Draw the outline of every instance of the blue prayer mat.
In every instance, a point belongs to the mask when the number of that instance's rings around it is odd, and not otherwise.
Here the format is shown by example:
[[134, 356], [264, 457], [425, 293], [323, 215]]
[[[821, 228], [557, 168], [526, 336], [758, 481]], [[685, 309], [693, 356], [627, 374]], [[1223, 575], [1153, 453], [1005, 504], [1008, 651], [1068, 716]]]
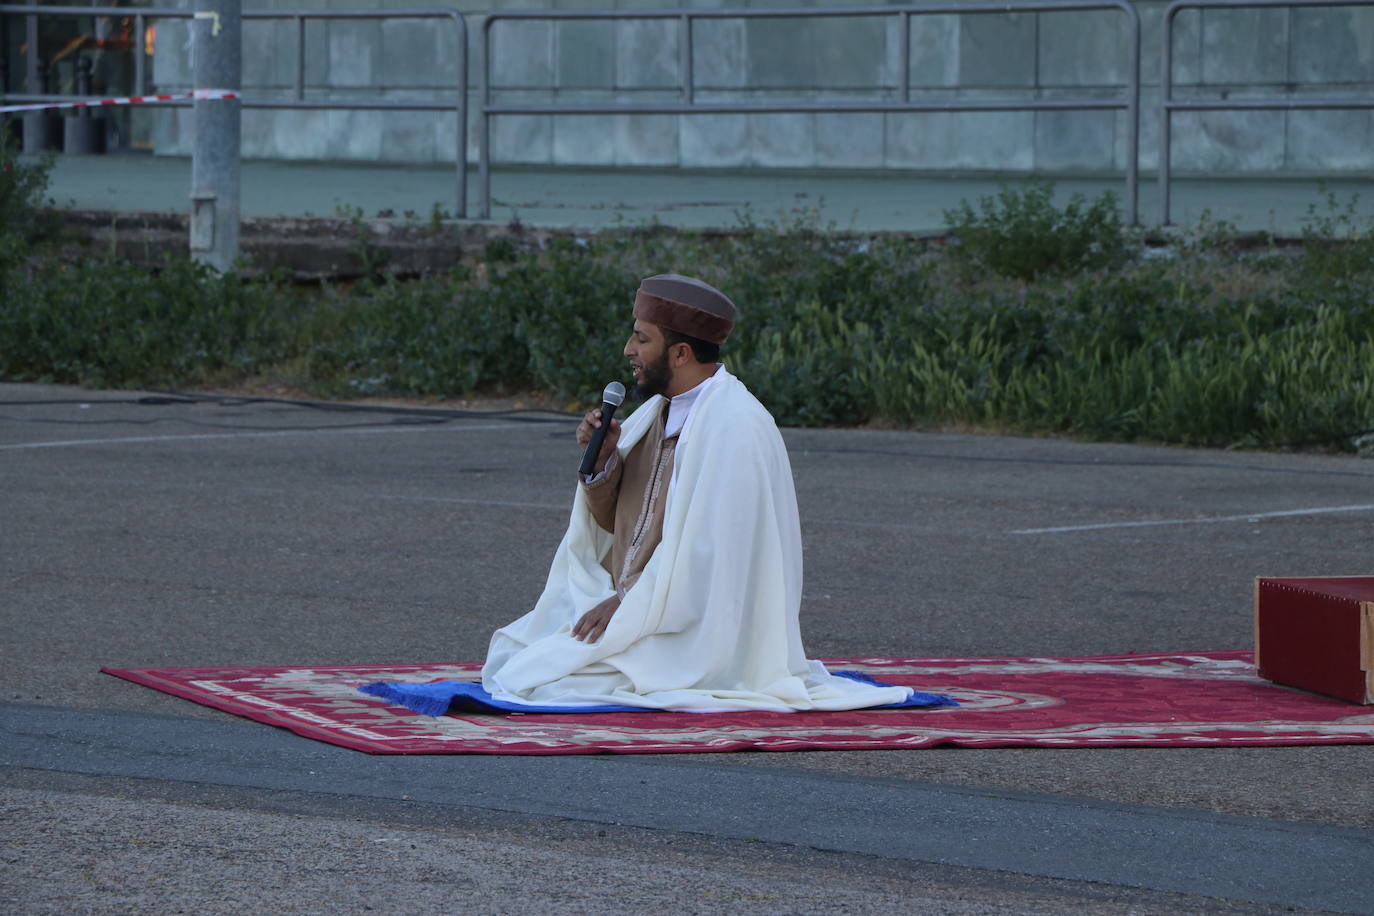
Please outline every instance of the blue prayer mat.
[[[649, 712], [668, 711], [655, 707], [612, 705], [569, 705], [549, 706], [512, 703], [494, 698], [478, 683], [463, 681], [448, 680], [431, 683], [376, 682], [359, 687], [359, 691], [424, 715], [439, 716], [452, 712], [570, 714]], [[958, 702], [948, 697], [913, 690], [912, 695], [900, 703], [869, 707], [876, 709], [919, 708], [958, 706]], [[894, 686], [855, 671], [835, 671], [835, 675], [879, 687]]]

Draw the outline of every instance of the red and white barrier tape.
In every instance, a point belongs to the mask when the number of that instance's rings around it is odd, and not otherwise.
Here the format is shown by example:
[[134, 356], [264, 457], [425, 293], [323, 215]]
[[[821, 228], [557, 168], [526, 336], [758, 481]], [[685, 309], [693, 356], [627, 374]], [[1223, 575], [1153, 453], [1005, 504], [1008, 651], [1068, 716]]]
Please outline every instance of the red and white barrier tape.
[[238, 92], [234, 91], [214, 89], [199, 89], [190, 92], [133, 97], [126, 97], [54, 103], [42, 103], [8, 106], [0, 106], [0, 113], [57, 109], [113, 106], [188, 100], [202, 100], [235, 99], [240, 97]]

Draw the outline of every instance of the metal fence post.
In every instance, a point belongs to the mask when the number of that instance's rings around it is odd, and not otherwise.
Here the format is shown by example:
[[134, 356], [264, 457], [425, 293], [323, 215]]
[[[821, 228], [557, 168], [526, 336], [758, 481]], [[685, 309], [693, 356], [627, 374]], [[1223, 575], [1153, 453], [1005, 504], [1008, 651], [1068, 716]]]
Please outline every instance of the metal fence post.
[[899, 64], [901, 71], [898, 84], [900, 88], [900, 100], [904, 103], [909, 103], [911, 98], [910, 86], [911, 64], [911, 16], [909, 12], [904, 11], [899, 14], [898, 19], [901, 30], [900, 37], [900, 59]]
[[300, 101], [304, 99], [306, 43], [305, 30], [305, 21], [303, 15], [293, 15], [292, 19], [294, 26], [295, 56], [294, 79], [294, 99]]
[[[239, 253], [241, 105], [238, 99], [199, 99], [193, 103], [193, 129], [190, 251], [192, 258], [223, 272], [231, 270]], [[192, 54], [196, 89], [240, 90], [241, 86], [241, 0], [196, 0], [192, 31]]]
[[1128, 30], [1128, 62], [1130, 73], [1127, 90], [1126, 126], [1127, 130], [1126, 146], [1127, 224], [1133, 226], [1139, 225], [1139, 164], [1140, 152], [1139, 131], [1140, 127], [1141, 37], [1141, 25], [1138, 10], [1132, 5], [1123, 10], [1127, 15], [1130, 26]]
[[679, 53], [681, 61], [681, 86], [680, 97], [684, 103], [691, 104], [694, 100], [694, 61], [693, 20], [690, 13], [683, 12], [679, 24]]
[[1158, 156], [1157, 176], [1159, 200], [1159, 225], [1168, 226], [1171, 222], [1170, 182], [1171, 158], [1171, 108], [1173, 80], [1172, 73], [1172, 30], [1174, 20], [1179, 8], [1178, 3], [1171, 3], [1164, 12], [1161, 29], [1161, 53]]
[[469, 38], [466, 21], [461, 12], [454, 10], [450, 12], [456, 29], [457, 39], [455, 64], [456, 72], [456, 134], [455, 138], [456, 152], [456, 205], [455, 218], [467, 219], [468, 122], [469, 102], [467, 97]]
[[146, 94], [146, 66], [145, 59], [147, 55], [147, 19], [141, 12], [135, 15], [134, 80], [133, 92], [137, 96], [142, 96]]
[[479, 219], [491, 219], [492, 200], [490, 166], [491, 148], [491, 126], [492, 120], [489, 110], [491, 99], [490, 30], [495, 18], [489, 15], [483, 20], [480, 47], [481, 84], [480, 90], [479, 182], [482, 188], [482, 201], [479, 211]]
[[[30, 15], [25, 18], [25, 39], [26, 51], [24, 59], [25, 73], [24, 87], [28, 93], [45, 93], [47, 87], [43, 85], [39, 55], [38, 22], [37, 16]], [[23, 150], [27, 153], [42, 153], [46, 148], [47, 141], [46, 130], [46, 113], [41, 111], [33, 111], [23, 114]], [[38, 0], [29, 0], [30, 5], [37, 5]]]

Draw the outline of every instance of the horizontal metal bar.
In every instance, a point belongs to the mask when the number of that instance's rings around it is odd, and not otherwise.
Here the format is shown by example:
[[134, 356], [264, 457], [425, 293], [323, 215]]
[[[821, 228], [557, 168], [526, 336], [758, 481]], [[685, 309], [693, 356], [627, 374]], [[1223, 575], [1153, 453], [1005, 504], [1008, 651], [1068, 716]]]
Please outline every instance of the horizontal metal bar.
[[1159, 104], [1166, 110], [1208, 110], [1213, 111], [1236, 110], [1319, 110], [1374, 109], [1374, 98], [1286, 98], [1270, 97], [1268, 98], [1161, 100]]
[[68, 6], [0, 4], [0, 14], [27, 15], [80, 16], [129, 16], [135, 13], [149, 17], [157, 17], [194, 18], [194, 10], [133, 7]]
[[379, 100], [316, 100], [306, 99], [298, 100], [246, 99], [241, 101], [242, 107], [252, 109], [268, 108], [275, 109], [341, 109], [364, 110], [427, 111], [455, 111], [457, 106], [455, 101], [442, 102], [406, 101], [401, 100], [390, 102]]
[[[310, 99], [261, 99], [240, 99], [240, 107], [255, 109], [292, 109], [315, 110], [335, 109], [366, 110], [428, 111], [456, 111], [457, 101], [436, 101], [329, 99], [314, 100]], [[5, 95], [5, 100], [18, 103], [99, 101], [104, 97], [92, 96], [45, 94], [14, 94]], [[144, 103], [163, 107], [188, 107], [195, 103], [190, 100]], [[100, 106], [92, 105], [91, 110], [131, 106]]]
[[46, 102], [78, 102], [82, 101], [93, 102], [101, 101], [106, 96], [94, 96], [47, 93], [43, 94], [23, 93], [8, 93], [3, 96], [3, 100], [7, 102], [23, 102], [27, 103]]
[[[343, 10], [299, 9], [285, 10], [245, 10], [240, 13], [242, 19], [292, 19], [298, 17], [308, 19], [379, 20], [393, 18], [453, 18], [454, 10], [434, 8], [423, 9]], [[149, 18], [171, 18], [192, 19], [195, 14], [195, 10], [133, 7], [107, 7], [91, 6], [85, 7], [0, 4], [0, 15], [48, 15], [64, 17], [124, 17], [134, 13]]]
[[1182, 9], [1234, 9], [1257, 8], [1278, 8], [1343, 7], [1366, 6], [1370, 5], [1370, 0], [1176, 0], [1167, 7], [1166, 13], [1170, 16]]
[[910, 112], [994, 112], [1040, 110], [1125, 110], [1130, 107], [1127, 99], [1019, 99], [936, 102], [866, 101], [801, 103], [769, 102], [756, 104], [700, 102], [691, 103], [580, 105], [559, 106], [490, 104], [483, 106], [483, 112], [492, 115], [569, 114], [574, 115], [610, 114], [730, 114], [805, 113], [887, 113]]
[[903, 12], [918, 15], [1008, 14], [1026, 12], [1065, 12], [1122, 9], [1130, 5], [1123, 0], [1039, 0], [996, 2], [981, 1], [968, 3], [952, 2], [885, 6], [711, 9], [707, 8], [696, 9], [534, 10], [504, 10], [491, 12], [485, 18], [486, 25], [499, 20], [582, 20], [613, 19], [620, 20], [678, 18], [685, 14], [695, 19], [741, 18], [745, 19], [812, 18], [866, 18], [897, 15]]
[[300, 17], [307, 19], [354, 19], [361, 20], [401, 18], [453, 18], [454, 10], [433, 8], [419, 9], [386, 9], [378, 10], [312, 10], [306, 9], [284, 10], [245, 10], [241, 14], [244, 19], [284, 19]]

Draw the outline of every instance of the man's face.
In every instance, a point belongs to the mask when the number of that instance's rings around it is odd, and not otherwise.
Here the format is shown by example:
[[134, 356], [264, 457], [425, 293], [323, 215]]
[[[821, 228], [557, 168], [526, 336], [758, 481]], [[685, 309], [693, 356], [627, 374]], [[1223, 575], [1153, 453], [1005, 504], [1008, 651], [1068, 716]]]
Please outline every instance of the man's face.
[[673, 370], [669, 363], [668, 348], [660, 328], [651, 323], [636, 319], [632, 332], [623, 352], [630, 362], [636, 384], [635, 395], [640, 400], [666, 392], [672, 382]]

